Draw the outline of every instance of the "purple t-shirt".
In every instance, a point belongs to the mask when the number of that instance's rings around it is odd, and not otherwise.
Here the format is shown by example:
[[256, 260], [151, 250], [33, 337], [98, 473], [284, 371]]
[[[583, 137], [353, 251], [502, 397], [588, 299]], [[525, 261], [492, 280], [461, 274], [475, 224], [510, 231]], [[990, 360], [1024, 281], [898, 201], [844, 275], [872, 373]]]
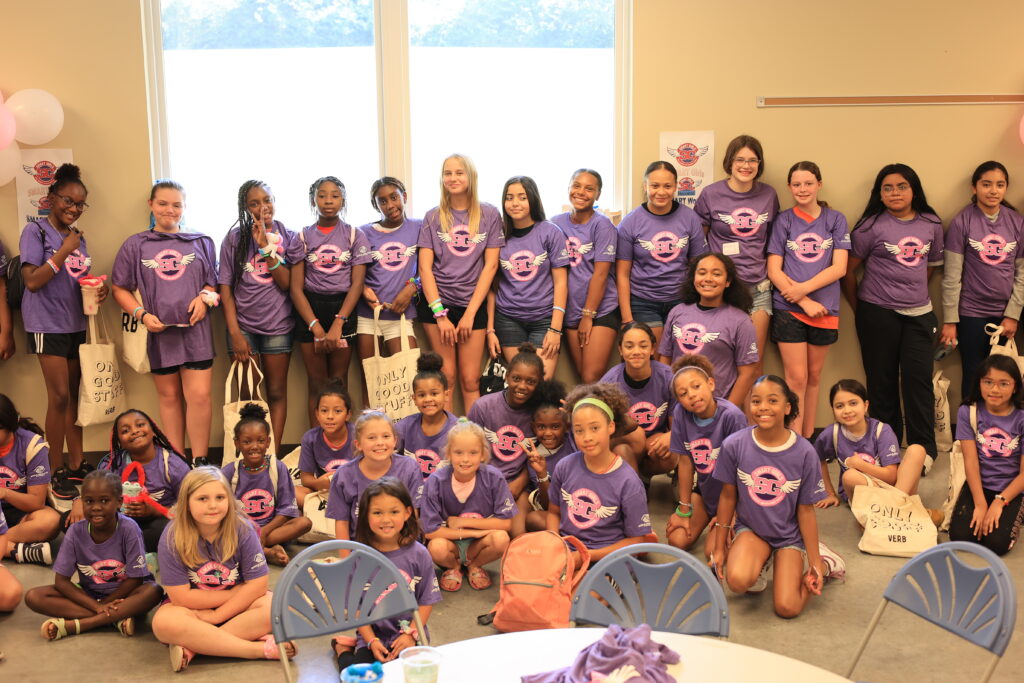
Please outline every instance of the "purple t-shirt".
[[722, 483], [737, 486], [737, 524], [750, 529], [774, 549], [791, 546], [803, 548], [804, 544], [797, 520], [798, 505], [810, 505], [824, 498], [825, 494], [819, 459], [812, 445], [805, 439], [791, 432], [789, 442], [778, 449], [768, 450], [754, 440], [752, 426], [725, 438], [712, 476]]
[[160, 580], [163, 586], [189, 585], [192, 589], [211, 590], [224, 590], [232, 588], [240, 583], [249, 581], [268, 575], [269, 571], [258, 534], [250, 523], [239, 521], [237, 528], [238, 544], [234, 554], [226, 558], [221, 558], [216, 545], [201, 537], [198, 541], [199, 556], [208, 558], [196, 566], [186, 566], [174, 548], [173, 539], [175, 525], [173, 521], [164, 528], [158, 547], [158, 561], [160, 569]]
[[872, 464], [882, 467], [899, 464], [901, 462], [898, 437], [890, 426], [873, 418], [867, 418], [867, 431], [860, 439], [853, 441], [848, 438], [843, 428], [835, 429], [835, 425], [827, 427], [821, 431], [814, 443], [815, 450], [822, 462], [835, 457], [840, 465], [840, 474], [837, 492], [843, 501], [849, 500], [842, 483], [842, 475], [847, 469], [845, 462], [847, 458], [854, 456]]
[[[233, 282], [235, 255], [241, 229], [235, 227], [228, 232], [221, 245], [218, 284], [231, 286], [236, 308], [238, 322], [242, 330], [251, 334], [272, 335], [289, 334], [293, 328], [294, 320], [289, 292], [281, 289], [276, 285], [265, 261], [252, 240], [242, 273], [237, 283]], [[286, 260], [280, 267], [287, 267], [297, 255], [302, 254], [302, 245], [297, 236], [278, 221], [274, 221], [272, 232], [279, 234], [282, 240], [278, 248], [279, 254]]]
[[748, 284], [759, 283], [767, 277], [766, 256], [766, 247], [772, 223], [779, 211], [779, 201], [774, 188], [762, 182], [756, 182], [749, 192], [736, 192], [729, 187], [728, 180], [721, 180], [706, 187], [701, 193], [694, 207], [703, 224], [709, 227], [708, 240], [711, 251], [727, 255], [734, 261], [739, 279]]
[[[561, 229], [566, 238], [565, 250], [569, 265], [567, 309], [565, 319], [567, 327], [576, 327], [580, 322], [590, 283], [593, 278], [596, 262], [615, 263], [618, 237], [617, 229], [608, 218], [596, 211], [586, 223], [576, 224], [572, 222], [570, 213], [559, 214], [549, 220]], [[606, 279], [605, 290], [597, 309], [598, 317], [606, 315], [616, 309], [618, 305], [614, 266], [612, 266]]]
[[542, 319], [551, 315], [553, 308], [554, 285], [552, 269], [568, 267], [569, 262], [564, 233], [552, 222], [542, 221], [533, 226], [525, 235], [516, 237], [513, 231], [499, 251], [499, 266], [496, 299], [496, 309], [504, 315], [519, 320], [532, 321]]
[[[406, 579], [416, 598], [417, 605], [422, 606], [435, 604], [441, 600], [441, 594], [434, 569], [434, 565], [429, 551], [419, 542], [414, 541], [393, 551], [383, 553], [396, 567]], [[372, 628], [375, 636], [380, 638], [386, 648], [391, 648], [401, 633], [399, 621], [406, 620], [412, 623], [413, 615], [410, 613], [373, 623]], [[365, 647], [366, 644], [361, 635], [357, 633], [357, 648]], [[386, 591], [393, 590], [396, 586], [392, 584]]]
[[[190, 471], [189, 465], [180, 457], [160, 447], [155, 447], [155, 458], [142, 465], [145, 476], [145, 488], [154, 501], [169, 509], [177, 502], [181, 482]], [[106, 455], [100, 463], [100, 469], [109, 469], [120, 476], [131, 461], [129, 458], [124, 458], [120, 467], [112, 467], [110, 458]], [[136, 476], [132, 475], [132, 481], [136, 481]]]
[[486, 463], [477, 470], [475, 486], [465, 502], [460, 502], [452, 489], [453, 471], [451, 467], [443, 467], [434, 472], [426, 481], [422, 504], [420, 521], [424, 533], [432, 533], [447, 523], [448, 517], [511, 519], [517, 512], [509, 487], [500, 471]]
[[277, 481], [276, 492], [270, 473], [269, 468], [259, 473], [250, 473], [243, 468], [239, 468], [237, 485], [233, 481], [238, 462], [232, 462], [222, 468], [225, 477], [234, 484], [234, 492], [237, 499], [241, 501], [245, 512], [260, 527], [265, 526], [277, 516], [298, 517], [302, 515], [297, 507], [293, 482], [284, 461], [271, 456], [269, 465], [277, 467]]
[[14, 441], [9, 452], [0, 459], [0, 486], [8, 490], [20, 493], [25, 493], [29, 486], [50, 484], [51, 474], [48, 456], [48, 446], [44, 442], [42, 448], [26, 463], [26, 454], [32, 440], [39, 435], [26, 429], [18, 428], [14, 434]]
[[[50, 281], [40, 289], [34, 292], [24, 287], [21, 310], [26, 331], [30, 333], [68, 333], [84, 331], [86, 324], [78, 278], [89, 274], [92, 260], [88, 253], [86, 239], [82, 236], [80, 247], [70, 254]], [[21, 265], [41, 266], [58, 251], [64, 239], [45, 217], [27, 224], [21, 233], [20, 244]]]
[[[578, 451], [574, 440], [571, 433], [567, 431], [564, 442], [553, 451], [550, 451], [538, 441], [536, 444], [536, 448], [539, 454], [545, 457], [547, 473], [551, 473], [560, 461]], [[527, 467], [531, 484], [530, 488], [536, 488], [538, 478], [536, 473], [533, 468]]]
[[[334, 520], [348, 522], [352, 532], [359, 515], [358, 505], [362, 492], [373, 482], [358, 468], [363, 456], [359, 454], [355, 459], [343, 465], [336, 472], [331, 481], [326, 512], [326, 517]], [[423, 479], [419, 467], [415, 461], [402, 455], [392, 454], [390, 467], [384, 476], [396, 478], [404, 483], [411, 497], [414, 508], [420, 508], [423, 489]]]
[[456, 423], [458, 418], [446, 411], [446, 422], [435, 436], [425, 436], [422, 427], [422, 414], [418, 413], [402, 418], [394, 424], [397, 439], [396, 450], [413, 459], [419, 464], [424, 479], [428, 478], [437, 468], [444, 459], [444, 449], [449, 431]]
[[[809, 224], [790, 209], [779, 214], [772, 226], [768, 253], [783, 256], [783, 272], [796, 282], [805, 282], [832, 265], [834, 249], [850, 250], [851, 245], [845, 217], [838, 211], [823, 207], [818, 217]], [[810, 298], [826, 307], [831, 315], [839, 315], [840, 287], [838, 280], [808, 294]], [[799, 305], [787, 301], [777, 289], [773, 295], [773, 309], [803, 312]]]
[[684, 354], [702, 354], [710, 360], [713, 366], [716, 383], [715, 397], [728, 397], [738, 376], [737, 366], [755, 364], [758, 358], [756, 334], [749, 316], [731, 305], [724, 303], [716, 308], [704, 310], [697, 304], [679, 304], [670, 311], [665, 324], [665, 332], [662, 336], [658, 349], [659, 354], [669, 357], [673, 361]]
[[651, 361], [651, 375], [639, 388], [625, 375], [625, 364], [621, 363], [611, 368], [599, 381], [616, 385], [625, 393], [629, 407], [628, 413], [645, 432], [648, 436], [669, 430], [670, 408], [675, 399], [672, 384], [673, 373], [670, 367], [657, 361]]
[[[418, 271], [417, 245], [423, 220], [406, 218], [403, 224], [397, 228], [389, 230], [376, 223], [364, 225], [359, 228], [368, 241], [372, 259], [366, 271], [365, 285], [371, 288], [381, 301], [392, 302], [405, 286], [408, 280], [416, 276]], [[373, 309], [361, 298], [357, 309], [359, 316], [373, 318]], [[400, 317], [388, 310], [381, 310], [381, 319], [396, 320]], [[416, 306], [410, 305], [405, 312], [406, 319], [413, 320], [416, 316]]]
[[748, 427], [747, 420], [742, 410], [724, 398], [716, 398], [716, 413], [707, 421], [701, 420], [685, 409], [677, 402], [673, 410], [673, 425], [669, 451], [691, 458], [697, 477], [697, 484], [705, 509], [710, 517], [716, 514], [722, 485], [713, 476], [725, 438]]
[[487, 203], [480, 203], [481, 217], [476, 235], [470, 235], [468, 211], [452, 211], [453, 219], [452, 230], [447, 234], [441, 227], [439, 211], [436, 207], [427, 212], [422, 225], [417, 244], [420, 249], [431, 249], [434, 254], [432, 271], [438, 286], [439, 294], [444, 303], [464, 307], [468, 305], [483, 270], [485, 248], [499, 248], [505, 244], [501, 215], [494, 206]]
[[74, 524], [66, 531], [54, 564], [55, 573], [70, 579], [77, 571], [80, 586], [90, 597], [99, 600], [118, 589], [123, 581], [130, 578], [145, 579], [147, 583], [156, 583], [146, 565], [142, 533], [137, 523], [123, 514], [118, 514], [117, 526], [110, 538], [98, 544], [90, 537], [88, 520], [81, 520]]
[[956, 426], [956, 440], [974, 440], [977, 449], [982, 486], [991, 491], [1002, 492], [1021, 472], [1021, 440], [1024, 433], [1024, 411], [1016, 409], [1008, 416], [995, 416], [988, 412], [980, 402], [977, 409], [977, 432], [972, 428], [970, 420], [970, 406], [962, 405], [958, 410]]
[[944, 239], [945, 251], [963, 255], [964, 260], [958, 309], [961, 315], [971, 317], [1002, 317], [1011, 296], [1014, 284], [1015, 261], [1024, 257], [1024, 216], [1002, 205], [995, 221], [990, 221], [978, 207], [972, 204], [963, 209], [952, 221]]
[[617, 468], [605, 474], [597, 474], [588, 469], [581, 451], [562, 459], [552, 472], [549, 487], [549, 500], [558, 503], [560, 510], [560, 534], [575, 536], [590, 549], [599, 549], [628, 538], [644, 536], [652, 531], [646, 493], [638, 474], [627, 464], [621, 461]]
[[632, 262], [629, 286], [631, 294], [650, 300], [663, 302], [677, 300], [679, 291], [687, 271], [689, 258], [707, 253], [708, 247], [699, 217], [691, 208], [678, 204], [676, 209], [667, 215], [655, 215], [643, 206], [637, 207], [624, 218], [619, 226], [616, 254], [618, 259]]
[[298, 468], [301, 472], [306, 472], [318, 477], [326, 473], [332, 473], [347, 462], [351, 461], [354, 457], [352, 446], [354, 431], [353, 423], [347, 423], [347, 431], [348, 437], [343, 445], [337, 449], [332, 448], [325, 439], [323, 429], [319, 427], [312, 428], [304, 434], [301, 440], [301, 447]]
[[491, 463], [501, 471], [507, 480], [513, 480], [526, 465], [527, 455], [521, 444], [524, 439], [534, 437], [532, 429], [532, 410], [511, 408], [506, 399], [504, 391], [483, 396], [474, 403], [467, 416], [469, 420], [483, 427], [488, 440], [491, 444], [494, 458]]
[[337, 295], [348, 291], [351, 286], [352, 266], [369, 264], [372, 260], [370, 245], [364, 232], [357, 230], [343, 221], [339, 221], [337, 225], [326, 234], [319, 229], [316, 223], [302, 229], [298, 239], [291, 244], [297, 252], [288, 254], [289, 263], [297, 262], [296, 257], [305, 260], [303, 289], [316, 293], [328, 295]]
[[171, 234], [148, 230], [130, 236], [121, 247], [115, 259], [111, 279], [112, 283], [129, 291], [139, 290], [143, 307], [170, 327], [158, 334], [148, 333], [148, 354], [152, 368], [174, 367], [184, 363], [210, 360], [215, 356], [210, 314], [191, 327], [176, 327], [172, 325], [189, 324], [189, 305], [205, 286], [217, 286], [217, 267], [214, 241], [202, 233], [182, 232]]
[[879, 307], [896, 310], [917, 308], [930, 304], [928, 286], [928, 268], [942, 265], [944, 237], [941, 221], [935, 215], [919, 214], [909, 221], [902, 221], [884, 212], [851, 233], [852, 254], [864, 262], [864, 274], [859, 286], [858, 298]]

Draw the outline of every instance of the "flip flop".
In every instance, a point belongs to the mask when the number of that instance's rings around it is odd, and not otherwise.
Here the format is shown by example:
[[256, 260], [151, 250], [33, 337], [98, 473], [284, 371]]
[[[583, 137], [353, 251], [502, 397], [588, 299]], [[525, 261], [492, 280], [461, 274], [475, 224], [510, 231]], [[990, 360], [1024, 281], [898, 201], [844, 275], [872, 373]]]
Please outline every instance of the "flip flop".
[[195, 656], [194, 652], [180, 645], [171, 645], [169, 648], [170, 663], [173, 671], [176, 673], [184, 671]]
[[[272, 660], [279, 660], [279, 655], [278, 646], [272, 634], [269, 634], [260, 638], [263, 642], [263, 654], [265, 659]], [[297, 650], [295, 646], [292, 642], [288, 641], [282, 645], [289, 660], [293, 659], [297, 654]]]
[[492, 581], [487, 571], [480, 567], [469, 566], [468, 571], [468, 578], [470, 586], [475, 590], [484, 590], [492, 586]]
[[447, 592], [455, 592], [461, 589], [463, 578], [463, 574], [460, 567], [457, 567], [448, 569], [442, 573], [439, 583], [440, 588]]
[[133, 636], [135, 632], [135, 626], [133, 617], [127, 617], [127, 618], [114, 622], [115, 627], [122, 636], [129, 637]]
[[[49, 618], [42, 623], [40, 631], [42, 636], [49, 641], [54, 641], [59, 640], [70, 635], [77, 635], [81, 632], [79, 619], [67, 620], [63, 618]], [[69, 621], [73, 621], [75, 630], [72, 634], [68, 632], [67, 627]], [[57, 631], [51, 635], [50, 628], [52, 625]]]

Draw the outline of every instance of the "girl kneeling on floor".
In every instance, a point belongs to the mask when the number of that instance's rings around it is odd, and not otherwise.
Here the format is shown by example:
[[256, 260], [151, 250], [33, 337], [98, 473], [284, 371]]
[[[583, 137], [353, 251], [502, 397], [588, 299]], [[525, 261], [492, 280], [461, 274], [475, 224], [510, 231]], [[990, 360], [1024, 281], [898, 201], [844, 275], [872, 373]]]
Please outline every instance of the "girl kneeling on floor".
[[[56, 640], [111, 624], [125, 637], [134, 635], [135, 618], [144, 616], [160, 602], [162, 592], [146, 565], [142, 533], [139, 526], [130, 518], [118, 512], [122, 502], [121, 478], [107, 470], [96, 470], [85, 476], [81, 497], [84, 518], [67, 529], [54, 565], [55, 581], [54, 585], [34, 587], [24, 597], [30, 609], [50, 617], [43, 622], [40, 633], [47, 640]], [[78, 582], [72, 582], [71, 577], [77, 572]]]
[[461, 418], [449, 432], [445, 452], [445, 465], [437, 469], [426, 481], [421, 510], [423, 530], [432, 559], [445, 570], [441, 577], [441, 589], [454, 592], [461, 588], [463, 575], [462, 566], [467, 566], [469, 584], [475, 591], [489, 588], [492, 582], [483, 565], [501, 558], [508, 544], [512, 524], [511, 520], [517, 510], [508, 485], [500, 471], [488, 464], [490, 447], [485, 434], [480, 426]]
[[[161, 579], [169, 599], [157, 611], [152, 620], [152, 629], [157, 639], [170, 645], [170, 660], [173, 671], [183, 671], [196, 654], [249, 659], [278, 659], [278, 648], [271, 634], [270, 612], [272, 596], [268, 588], [268, 568], [258, 534], [232, 493], [228, 481], [218, 468], [205, 466], [195, 469], [184, 478], [173, 513], [174, 518], [161, 537], [158, 555]], [[290, 642], [284, 646], [290, 658], [295, 654], [295, 647]]]

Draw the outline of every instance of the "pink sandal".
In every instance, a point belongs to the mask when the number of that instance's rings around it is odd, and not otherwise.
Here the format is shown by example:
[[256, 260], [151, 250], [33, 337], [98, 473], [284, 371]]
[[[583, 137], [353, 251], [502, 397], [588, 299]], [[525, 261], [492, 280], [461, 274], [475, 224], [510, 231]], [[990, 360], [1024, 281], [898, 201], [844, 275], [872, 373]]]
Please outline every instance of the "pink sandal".
[[468, 578], [470, 586], [475, 590], [484, 590], [491, 587], [492, 581], [486, 570], [481, 567], [470, 566], [468, 570]]
[[447, 592], [455, 592], [461, 589], [463, 578], [461, 567], [456, 567], [448, 569], [442, 573], [439, 583], [440, 588]]
[[[263, 641], [263, 655], [265, 659], [272, 660], [279, 660], [279, 652], [277, 644], [272, 634], [269, 634], [259, 639]], [[297, 650], [291, 641], [284, 643], [283, 648], [284, 648], [289, 660], [294, 659], [297, 653]], [[292, 652], [288, 655], [288, 647], [291, 647]]]
[[170, 661], [172, 669], [175, 673], [184, 671], [195, 656], [194, 652], [180, 645], [171, 645], [169, 648]]

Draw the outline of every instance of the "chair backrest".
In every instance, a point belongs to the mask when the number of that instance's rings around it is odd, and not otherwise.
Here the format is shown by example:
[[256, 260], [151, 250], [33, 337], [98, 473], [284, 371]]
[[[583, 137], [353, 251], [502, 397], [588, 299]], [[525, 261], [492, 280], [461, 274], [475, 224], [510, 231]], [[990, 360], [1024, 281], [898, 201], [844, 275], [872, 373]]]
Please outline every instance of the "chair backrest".
[[[1016, 596], [1009, 570], [1001, 559], [987, 548], [971, 542], [947, 542], [923, 551], [906, 563], [890, 582], [884, 593], [884, 598], [943, 628], [999, 656], [1004, 653], [1012, 634], [1016, 617]], [[973, 555], [985, 561], [988, 566], [981, 568], [969, 566], [958, 556], [958, 552]]]
[[[302, 551], [289, 562], [274, 589], [271, 614], [273, 635], [278, 643], [339, 632], [417, 610], [417, 601], [407, 581], [393, 563], [375, 549], [353, 541], [330, 540], [318, 543]], [[338, 559], [337, 551], [351, 551], [345, 559]], [[315, 558], [326, 553], [333, 553], [327, 560]]]
[[[614, 623], [627, 628], [646, 622], [652, 629], [692, 635], [708, 635], [729, 636], [728, 607], [723, 589], [708, 567], [689, 553], [667, 545], [655, 543], [644, 543], [624, 547], [610, 553], [587, 572], [573, 599], [570, 617], [571, 622], [582, 621], [606, 626]], [[657, 553], [672, 556], [673, 561], [652, 565], [633, 556], [640, 553]]]

